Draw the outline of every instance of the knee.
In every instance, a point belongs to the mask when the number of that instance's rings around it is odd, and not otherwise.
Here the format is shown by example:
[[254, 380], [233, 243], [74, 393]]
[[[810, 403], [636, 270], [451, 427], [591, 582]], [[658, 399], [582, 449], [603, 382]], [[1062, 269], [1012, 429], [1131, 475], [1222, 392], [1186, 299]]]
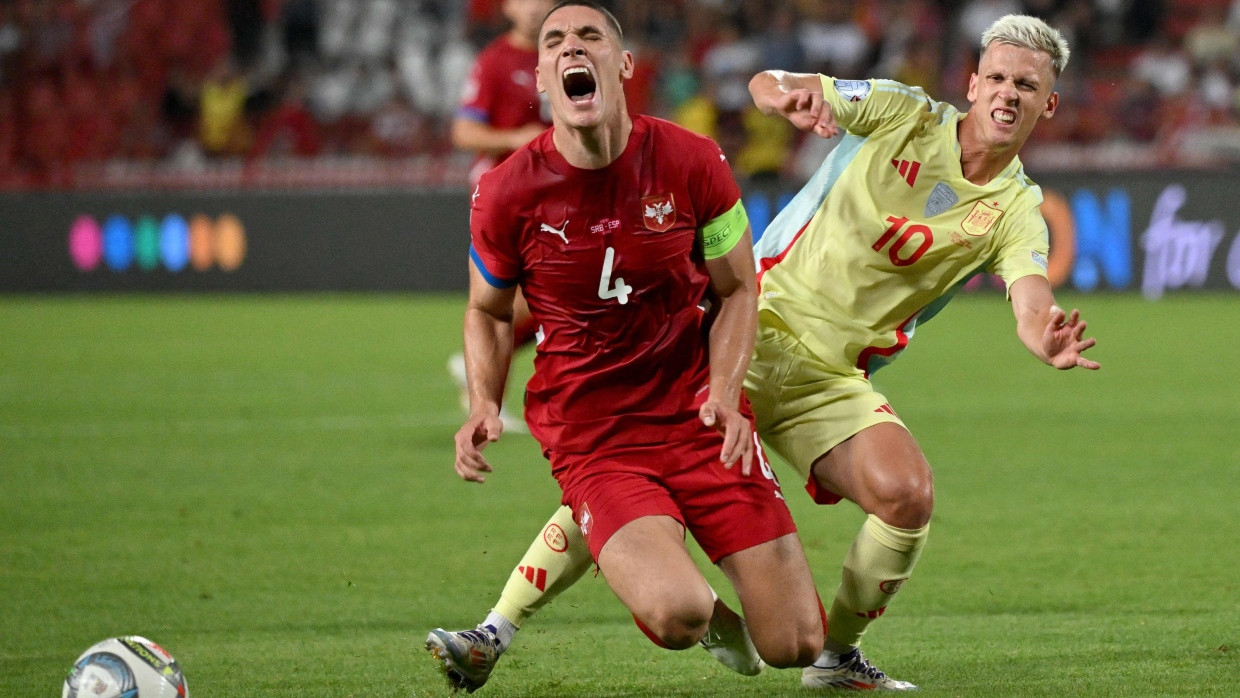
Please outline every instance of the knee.
[[644, 617], [644, 622], [649, 633], [653, 635], [662, 646], [675, 650], [690, 648], [699, 642], [706, 635], [714, 605], [703, 607], [699, 604], [685, 603], [678, 604], [670, 603], [650, 610]]
[[824, 636], [820, 622], [812, 625], [784, 633], [763, 643], [757, 649], [764, 662], [774, 668], [806, 667], [813, 663], [823, 650]]
[[933, 476], [928, 467], [912, 468], [899, 474], [892, 474], [876, 477], [871, 484], [872, 503], [867, 513], [873, 514], [889, 525], [899, 528], [912, 529], [921, 528], [929, 523], [934, 506]]

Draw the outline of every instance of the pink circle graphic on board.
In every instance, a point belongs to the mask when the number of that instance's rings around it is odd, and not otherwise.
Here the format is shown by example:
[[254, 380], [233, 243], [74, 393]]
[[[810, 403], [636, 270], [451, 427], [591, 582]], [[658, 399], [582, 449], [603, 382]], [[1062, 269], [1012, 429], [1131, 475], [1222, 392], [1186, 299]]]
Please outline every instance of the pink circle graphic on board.
[[68, 242], [70, 255], [75, 266], [81, 271], [92, 271], [98, 266], [102, 256], [102, 242], [100, 226], [91, 216], [81, 215], [74, 222], [70, 230]]

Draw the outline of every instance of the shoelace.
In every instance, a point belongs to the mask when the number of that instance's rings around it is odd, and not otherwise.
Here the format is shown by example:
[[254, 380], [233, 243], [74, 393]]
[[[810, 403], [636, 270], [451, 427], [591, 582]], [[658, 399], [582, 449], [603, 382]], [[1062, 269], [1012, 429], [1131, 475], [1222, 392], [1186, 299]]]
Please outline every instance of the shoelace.
[[482, 643], [488, 646], [498, 647], [498, 639], [493, 637], [486, 631], [479, 629], [468, 630], [460, 631], [460, 635], [468, 639], [472, 642], [478, 643]]
[[852, 671], [864, 674], [870, 678], [876, 680], [886, 678], [884, 672], [871, 665], [858, 651], [853, 658], [844, 665], [849, 667]]

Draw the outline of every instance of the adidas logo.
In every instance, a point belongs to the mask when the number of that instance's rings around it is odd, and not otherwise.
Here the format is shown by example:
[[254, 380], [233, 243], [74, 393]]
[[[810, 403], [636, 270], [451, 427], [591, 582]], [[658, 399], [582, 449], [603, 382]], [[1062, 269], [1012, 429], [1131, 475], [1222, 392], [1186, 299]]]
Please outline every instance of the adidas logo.
[[518, 567], [518, 571], [524, 575], [527, 580], [537, 588], [540, 592], [545, 591], [547, 576], [547, 572], [545, 569], [522, 565]]
[[905, 180], [910, 187], [914, 186], [920, 167], [920, 163], [916, 161], [902, 160], [892, 159], [891, 163]]

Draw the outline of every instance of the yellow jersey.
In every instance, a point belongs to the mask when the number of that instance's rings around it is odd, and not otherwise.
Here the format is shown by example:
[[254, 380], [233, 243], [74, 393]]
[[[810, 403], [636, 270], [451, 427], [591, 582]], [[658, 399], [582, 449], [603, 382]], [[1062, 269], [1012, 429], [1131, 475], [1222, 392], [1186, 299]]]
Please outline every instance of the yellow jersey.
[[845, 136], [803, 188], [774, 219], [754, 247], [760, 276], [759, 323], [787, 331], [834, 371], [868, 375], [895, 359], [904, 349], [919, 323], [927, 321], [973, 276], [982, 271], [999, 275], [1008, 285], [1028, 274], [1046, 275], [1049, 237], [1039, 210], [1042, 191], [1026, 177], [1018, 157], [986, 185], [975, 185], [963, 177], [957, 131], [963, 114], [951, 105], [931, 99], [922, 89], [887, 80], [840, 80], [820, 75], [824, 96]]

